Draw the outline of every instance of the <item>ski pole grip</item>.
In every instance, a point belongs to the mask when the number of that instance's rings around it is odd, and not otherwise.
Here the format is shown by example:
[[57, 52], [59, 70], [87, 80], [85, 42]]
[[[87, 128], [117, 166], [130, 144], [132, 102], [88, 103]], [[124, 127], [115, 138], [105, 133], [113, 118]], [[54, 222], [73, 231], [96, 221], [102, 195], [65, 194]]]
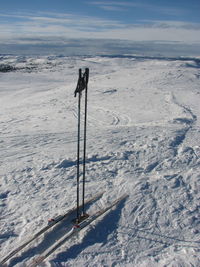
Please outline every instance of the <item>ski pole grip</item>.
[[82, 77], [82, 69], [80, 67], [79, 72], [79, 81]]
[[87, 68], [85, 69], [86, 79], [86, 84], [88, 84], [89, 76], [89, 68]]

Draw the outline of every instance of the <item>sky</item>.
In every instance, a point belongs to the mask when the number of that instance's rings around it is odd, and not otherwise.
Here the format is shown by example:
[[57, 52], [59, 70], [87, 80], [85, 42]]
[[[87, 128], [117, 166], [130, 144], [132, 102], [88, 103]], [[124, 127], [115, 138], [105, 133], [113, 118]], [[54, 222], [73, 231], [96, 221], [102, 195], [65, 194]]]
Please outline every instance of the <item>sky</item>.
[[31, 40], [32, 44], [37, 43], [44, 42], [44, 38], [49, 41], [55, 39], [63, 40], [69, 38], [114, 39], [141, 42], [179, 42], [187, 44], [200, 44], [200, 0], [194, 0], [128, 0], [122, 1], [118, 0], [112, 1], [78, 0], [36, 0], [32, 1], [24, 0], [0, 0], [0, 43], [14, 43], [25, 43]]

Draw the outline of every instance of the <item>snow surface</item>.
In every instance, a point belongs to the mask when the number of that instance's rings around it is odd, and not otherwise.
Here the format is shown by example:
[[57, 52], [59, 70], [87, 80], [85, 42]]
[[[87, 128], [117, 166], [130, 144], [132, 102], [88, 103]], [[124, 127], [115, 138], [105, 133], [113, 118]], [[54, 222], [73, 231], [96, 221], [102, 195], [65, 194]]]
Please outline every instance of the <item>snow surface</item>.
[[[54, 56], [24, 57], [7, 55], [0, 57], [0, 150], [0, 180], [0, 259], [4, 257], [12, 250], [44, 226], [49, 218], [63, 213], [76, 204], [76, 153], [77, 119], [77, 99], [73, 96], [78, 76], [78, 68], [90, 67], [88, 115], [87, 167], [86, 197], [89, 197], [100, 191], [105, 191], [105, 195], [90, 208], [92, 212], [104, 206], [124, 193], [129, 193], [128, 199], [95, 223], [95, 227], [81, 233], [76, 240], [68, 242], [53, 253], [46, 261], [47, 266], [174, 266], [200, 266], [200, 103], [200, 60], [196, 58], [175, 58], [113, 57], [58, 57]], [[45, 235], [16, 256], [9, 262], [9, 266], [27, 266], [31, 259], [46, 247], [35, 248], [35, 244], [45, 244]]]

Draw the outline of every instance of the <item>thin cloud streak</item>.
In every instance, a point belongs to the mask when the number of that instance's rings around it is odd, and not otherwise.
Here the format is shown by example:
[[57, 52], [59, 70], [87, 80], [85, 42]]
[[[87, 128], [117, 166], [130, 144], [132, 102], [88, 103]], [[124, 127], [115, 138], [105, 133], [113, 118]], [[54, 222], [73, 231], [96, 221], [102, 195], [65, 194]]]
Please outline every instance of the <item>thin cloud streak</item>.
[[124, 11], [128, 11], [128, 8], [121, 7], [115, 6], [105, 5], [101, 5], [100, 8], [107, 11], [116, 11], [120, 12]]
[[[73, 28], [73, 27], [80, 26], [89, 26], [92, 28], [109, 28], [111, 27], [116, 28], [120, 28], [123, 24], [117, 21], [111, 20], [107, 20], [95, 17], [83, 16], [78, 15], [80, 16], [70, 14], [52, 13], [51, 12], [51, 16], [48, 12], [47, 14], [44, 13], [41, 15], [30, 14], [32, 13], [24, 15], [24, 14], [18, 15], [20, 14], [0, 14], [1, 17], [6, 17], [14, 19], [19, 19], [18, 22], [19, 20], [22, 24], [26, 20], [25, 25], [28, 21], [29, 25], [31, 22], [32, 24], [37, 23], [45, 26], [46, 25], [53, 24], [69, 26]], [[10, 25], [14, 26], [14, 25], [10, 23]]]
[[132, 3], [124, 1], [116, 2], [118, 1], [92, 1], [87, 3], [89, 3], [89, 4], [97, 6], [97, 7], [105, 10], [107, 5], [108, 8], [114, 8], [111, 10], [116, 11], [118, 11], [118, 9], [122, 11], [128, 11], [130, 7], [135, 8], [137, 8], [144, 9], [163, 14], [170, 15], [175, 15], [173, 16], [181, 15], [187, 13], [187, 10], [179, 8], [175, 8], [163, 7], [156, 5], [146, 3], [136, 2]]

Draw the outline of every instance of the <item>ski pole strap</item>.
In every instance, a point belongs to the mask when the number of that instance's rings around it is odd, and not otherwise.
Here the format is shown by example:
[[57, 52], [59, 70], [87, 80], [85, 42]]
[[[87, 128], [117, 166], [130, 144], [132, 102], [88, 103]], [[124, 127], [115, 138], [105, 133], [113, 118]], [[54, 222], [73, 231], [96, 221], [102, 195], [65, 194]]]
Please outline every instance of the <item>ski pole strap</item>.
[[86, 68], [84, 73], [82, 76], [82, 71], [83, 70], [79, 69], [79, 76], [76, 89], [74, 93], [75, 98], [77, 94], [77, 93], [81, 93], [84, 89], [86, 89], [88, 83], [89, 77], [89, 68]]

